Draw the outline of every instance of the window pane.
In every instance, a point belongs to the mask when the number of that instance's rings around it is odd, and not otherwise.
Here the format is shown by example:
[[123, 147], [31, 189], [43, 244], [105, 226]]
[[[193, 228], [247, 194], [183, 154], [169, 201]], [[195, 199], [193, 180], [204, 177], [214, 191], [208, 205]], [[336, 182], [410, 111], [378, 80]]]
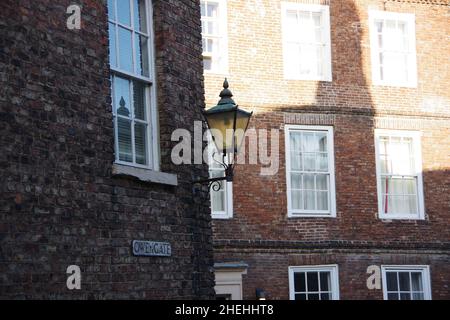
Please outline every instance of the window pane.
[[295, 209], [304, 209], [303, 206], [302, 202], [303, 198], [303, 192], [299, 190], [292, 190], [291, 192], [292, 200], [291, 198], [292, 204], [292, 208]]
[[321, 19], [322, 13], [320, 12], [312, 12], [312, 16], [314, 23], [314, 25], [316, 28], [321, 26]]
[[300, 58], [301, 66], [300, 73], [304, 75], [306, 75], [313, 76], [317, 74], [317, 53], [316, 46], [314, 45], [301, 45], [300, 50]]
[[386, 272], [386, 276], [387, 288], [388, 291], [398, 291], [397, 278], [397, 273], [395, 272]]
[[303, 163], [304, 167], [303, 170], [306, 171], [315, 171], [316, 169], [315, 167], [316, 157], [315, 153], [303, 153]]
[[109, 24], [109, 45], [110, 63], [111, 67], [117, 67], [117, 63], [116, 46], [116, 29], [114, 24], [110, 23]]
[[388, 293], [387, 298], [389, 300], [399, 300], [398, 295], [398, 293]]
[[131, 15], [130, 4], [129, 0], [118, 0], [117, 2], [118, 16], [118, 22], [125, 25], [130, 26], [131, 26]]
[[108, 18], [112, 20], [116, 20], [115, 15], [115, 0], [108, 0], [107, 4], [108, 10]]
[[290, 139], [290, 145], [291, 151], [298, 152], [302, 151], [301, 150], [301, 142], [302, 136], [301, 132], [296, 131], [292, 131], [289, 133]]
[[316, 186], [317, 190], [328, 190], [328, 175], [322, 174], [317, 174], [316, 177]]
[[132, 44], [131, 31], [129, 31], [121, 27], [119, 27], [119, 60], [120, 68], [124, 70], [129, 72], [133, 72], [132, 55]]
[[320, 133], [316, 133], [316, 138], [317, 136], [319, 148], [318, 151], [323, 152], [327, 152], [327, 134], [323, 132], [318, 132]]
[[305, 277], [305, 273], [303, 272], [298, 272], [294, 273], [294, 288], [295, 292], [306, 292]]
[[149, 77], [148, 44], [148, 39], [147, 37], [136, 34], [135, 35], [135, 46], [136, 46], [135, 50], [136, 58], [135, 56], [136, 66], [136, 73], [146, 77]]
[[286, 40], [289, 41], [297, 42], [299, 38], [298, 32], [299, 33], [297, 22], [297, 15], [296, 11], [294, 11], [288, 10], [286, 14]]
[[316, 209], [315, 204], [315, 192], [313, 191], [305, 191], [304, 194], [305, 195], [304, 202], [304, 209], [309, 210], [314, 210]]
[[422, 293], [418, 293], [416, 292], [412, 294], [412, 299], [415, 300], [424, 300], [424, 294]]
[[303, 177], [304, 185], [304, 189], [315, 190], [315, 184], [314, 180], [315, 176], [311, 174], [304, 174]]
[[202, 17], [206, 15], [206, 11], [205, 9], [206, 3], [204, 1], [200, 1], [201, 13], [201, 15]]
[[415, 214], [418, 213], [417, 204], [417, 196], [413, 195], [414, 196], [405, 196], [405, 209], [407, 213]]
[[320, 298], [320, 300], [331, 300], [331, 294], [329, 293], [321, 293]]
[[412, 290], [415, 291], [423, 291], [422, 277], [422, 273], [420, 272], [412, 272], [411, 274], [412, 286]]
[[147, 19], [146, 15], [145, 0], [133, 0], [134, 2], [134, 25], [135, 30], [140, 31], [144, 33], [147, 33], [147, 24], [146, 19]]
[[308, 292], [316, 292], [319, 290], [318, 281], [318, 273], [316, 272], [307, 272], [307, 282]]
[[142, 82], [134, 81], [133, 82], [133, 87], [134, 95], [133, 93], [134, 103], [134, 108], [135, 118], [142, 120], [146, 120], [146, 84], [145, 86]]
[[408, 291], [407, 293], [400, 293], [400, 300], [411, 300], [411, 295]]
[[409, 291], [410, 289], [410, 276], [409, 272], [400, 272], [399, 275], [399, 279], [400, 291]]
[[317, 171], [327, 172], [328, 170], [328, 154], [326, 153], [321, 153], [317, 154], [317, 159], [318, 163], [317, 164]]
[[221, 212], [225, 211], [225, 194], [223, 190], [217, 191], [211, 190], [212, 212]]
[[317, 194], [317, 210], [328, 210], [328, 192], [326, 191], [318, 191]]
[[292, 189], [302, 189], [302, 176], [301, 174], [293, 173], [291, 175], [291, 185]]
[[147, 143], [147, 124], [137, 123], [135, 125], [135, 143], [136, 163], [144, 165], [148, 164], [147, 163], [147, 147], [146, 149]]
[[305, 132], [303, 133], [302, 142], [302, 151], [305, 152], [317, 152], [319, 151], [319, 147], [318, 140], [314, 133], [312, 132]]
[[119, 156], [119, 160], [129, 162], [133, 162], [132, 152], [131, 129], [131, 122], [132, 121], [120, 118], [117, 118], [118, 124], [118, 134]]
[[303, 169], [302, 166], [302, 155], [297, 153], [293, 151], [291, 151], [291, 170], [295, 170], [298, 171]]
[[308, 300], [319, 300], [319, 294], [308, 294]]
[[406, 178], [408, 179], [404, 179], [404, 182], [405, 194], [414, 195], [416, 194], [416, 179], [418, 178], [412, 178], [414, 179]]
[[131, 115], [131, 111], [130, 88], [130, 82], [126, 79], [120, 77], [114, 76], [114, 89], [115, 105], [116, 113], [123, 116], [130, 117]]
[[218, 15], [218, 4], [216, 3], [207, 3], [207, 8], [206, 12], [208, 17], [217, 17]]
[[330, 272], [320, 272], [320, 290], [323, 291], [331, 291], [331, 277]]
[[212, 62], [210, 57], [204, 57], [203, 60], [203, 65], [205, 70], [211, 70], [211, 68]]
[[306, 294], [296, 294], [295, 296], [295, 300], [307, 300], [306, 298]]

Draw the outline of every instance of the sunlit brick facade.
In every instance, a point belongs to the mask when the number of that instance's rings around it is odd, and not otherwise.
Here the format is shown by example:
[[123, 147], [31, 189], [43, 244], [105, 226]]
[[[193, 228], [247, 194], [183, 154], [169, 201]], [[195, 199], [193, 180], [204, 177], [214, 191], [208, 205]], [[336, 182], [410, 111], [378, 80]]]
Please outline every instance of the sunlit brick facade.
[[[421, 298], [450, 299], [450, 230], [448, 226], [450, 219], [450, 111], [449, 24], [450, 13], [447, 1], [318, 0], [314, 1], [219, 1], [218, 15], [226, 13], [226, 19], [217, 19], [222, 32], [217, 33], [219, 39], [227, 38], [218, 47], [222, 51], [205, 54], [205, 85], [207, 107], [215, 104], [224, 77], [228, 78], [236, 103], [248, 111], [255, 111], [249, 129], [275, 129], [279, 134], [279, 170], [272, 176], [260, 175], [261, 163], [237, 165], [233, 186], [232, 214], [226, 219], [213, 219], [214, 256], [216, 264], [216, 291], [223, 297], [254, 299], [256, 288], [263, 289], [269, 299], [302, 299], [333, 298], [346, 299]], [[326, 155], [335, 161], [328, 163], [327, 187], [323, 187], [327, 200], [321, 204], [318, 194], [319, 173], [311, 173], [304, 163], [300, 171], [294, 171], [290, 152], [306, 152], [308, 147], [285, 149], [287, 128], [303, 132], [321, 132], [325, 128], [332, 134]], [[309, 175], [315, 176], [315, 206], [306, 204], [309, 189], [303, 183], [300, 191], [293, 187], [297, 175], [306, 179]], [[322, 29], [313, 42], [321, 44], [321, 54], [310, 53], [304, 46], [314, 28]], [[369, 289], [367, 283], [369, 265], [380, 271], [380, 281]], [[326, 284], [320, 291], [316, 276], [323, 271]], [[311, 277], [311, 288], [305, 288], [304, 277]], [[415, 163], [408, 174], [406, 157]], [[402, 152], [402, 142], [411, 147], [409, 153]], [[318, 69], [311, 68], [311, 63], [320, 63]], [[398, 191], [394, 183], [405, 183]], [[325, 216], [317, 214], [322, 205]], [[227, 282], [223, 274], [235, 280]], [[336, 267], [332, 273], [326, 266]], [[388, 167], [382, 166], [389, 157]], [[411, 279], [407, 286], [403, 278]], [[392, 283], [396, 276], [400, 283]]]

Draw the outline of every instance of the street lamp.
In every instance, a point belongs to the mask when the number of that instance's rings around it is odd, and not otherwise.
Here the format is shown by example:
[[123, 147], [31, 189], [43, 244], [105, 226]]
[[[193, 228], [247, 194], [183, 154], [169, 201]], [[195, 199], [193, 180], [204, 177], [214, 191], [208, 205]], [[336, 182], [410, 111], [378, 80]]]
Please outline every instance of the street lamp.
[[195, 183], [207, 183], [216, 191], [220, 189], [220, 181], [224, 180], [228, 181], [232, 181], [233, 177], [233, 170], [237, 154], [243, 141], [244, 136], [248, 126], [252, 112], [248, 112], [241, 109], [236, 104], [232, 98], [233, 95], [229, 89], [229, 85], [226, 77], [223, 85], [223, 89], [220, 93], [220, 99], [217, 105], [203, 112], [204, 117], [211, 134], [212, 139], [218, 151], [222, 153], [222, 162], [216, 161], [225, 168], [225, 177], [219, 177], [198, 181]]

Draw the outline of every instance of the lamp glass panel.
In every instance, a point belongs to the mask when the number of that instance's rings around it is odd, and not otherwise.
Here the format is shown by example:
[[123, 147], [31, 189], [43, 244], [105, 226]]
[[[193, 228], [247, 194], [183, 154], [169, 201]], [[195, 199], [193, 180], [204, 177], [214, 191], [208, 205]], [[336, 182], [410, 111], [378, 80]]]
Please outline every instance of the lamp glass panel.
[[237, 113], [236, 120], [236, 130], [235, 134], [236, 138], [236, 146], [238, 152], [243, 141], [248, 124], [249, 123], [250, 115], [245, 113], [242, 113], [238, 111]]
[[[225, 151], [227, 153], [232, 151], [233, 142], [232, 144], [234, 122], [234, 118], [235, 110], [232, 111], [215, 113], [213, 114], [207, 114], [206, 116], [209, 128], [213, 137], [215, 143], [219, 152]], [[228, 135], [226, 134], [228, 130]]]

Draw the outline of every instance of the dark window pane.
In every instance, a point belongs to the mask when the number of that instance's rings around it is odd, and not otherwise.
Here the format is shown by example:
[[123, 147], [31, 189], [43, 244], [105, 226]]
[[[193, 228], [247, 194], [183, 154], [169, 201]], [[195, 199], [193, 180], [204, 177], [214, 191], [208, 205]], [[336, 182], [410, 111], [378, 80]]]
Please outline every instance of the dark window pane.
[[137, 81], [133, 81], [133, 88], [134, 108], [135, 118], [142, 120], [146, 120], [146, 100], [145, 91], [146, 87], [147, 86], [142, 83]]
[[400, 290], [398, 291], [409, 291], [410, 289], [410, 276], [409, 272], [400, 272], [399, 275], [399, 280]]
[[307, 275], [307, 281], [308, 291], [311, 292], [317, 291], [319, 290], [318, 285], [318, 273], [316, 272], [308, 272]]
[[144, 165], [148, 164], [147, 163], [147, 126], [146, 124], [136, 123], [135, 126], [135, 146], [136, 160], [135, 158], [136, 163]]
[[320, 272], [320, 290], [323, 291], [330, 291], [331, 289], [330, 277], [331, 278], [330, 272]]
[[387, 298], [389, 300], [398, 300], [398, 293], [388, 293]]
[[401, 293], [400, 296], [400, 300], [411, 300], [410, 294], [409, 292], [407, 293]]
[[321, 300], [331, 300], [331, 294], [329, 293], [321, 293]]
[[305, 280], [305, 273], [303, 272], [297, 272], [295, 273], [294, 274], [294, 280], [295, 292], [304, 292], [306, 291]]
[[146, 77], [150, 76], [149, 75], [148, 50], [148, 38], [144, 36], [141, 36], [136, 34], [135, 37], [135, 46], [136, 46], [135, 50], [136, 58], [135, 56], [136, 66], [136, 73]]
[[295, 300], [306, 300], [306, 294], [296, 294], [295, 296]]
[[146, 20], [146, 15], [145, 0], [134, 0], [134, 19], [135, 29], [142, 32], [147, 33]]
[[412, 299], [415, 300], [424, 300], [424, 294], [422, 293], [413, 293], [413, 295]]
[[396, 291], [398, 290], [397, 281], [397, 272], [386, 272], [387, 290], [390, 291]]
[[308, 294], [308, 300], [319, 300], [319, 294]]

